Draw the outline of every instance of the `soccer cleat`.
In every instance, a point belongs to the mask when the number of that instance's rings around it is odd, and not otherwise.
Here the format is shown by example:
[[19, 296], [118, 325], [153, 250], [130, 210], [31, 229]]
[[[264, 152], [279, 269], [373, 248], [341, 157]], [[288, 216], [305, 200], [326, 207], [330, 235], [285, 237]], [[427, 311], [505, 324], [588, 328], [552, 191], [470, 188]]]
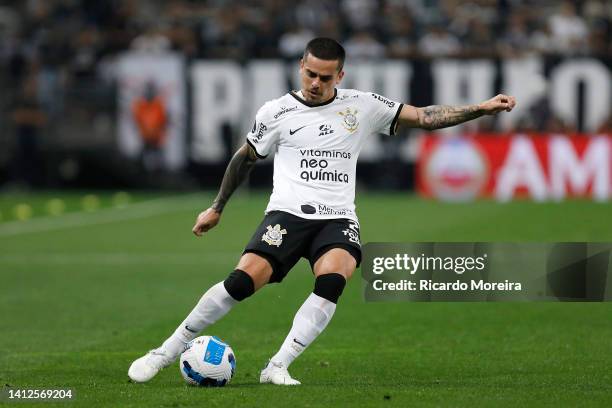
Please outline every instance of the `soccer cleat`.
[[300, 381], [293, 379], [290, 375], [287, 369], [283, 364], [271, 361], [269, 361], [265, 368], [261, 371], [260, 378], [260, 383], [269, 383], [277, 385], [301, 385]]
[[143, 383], [149, 381], [162, 369], [172, 364], [178, 356], [172, 356], [167, 354], [161, 347], [150, 351], [145, 355], [139, 358], [132, 363], [128, 371], [128, 375], [134, 382]]

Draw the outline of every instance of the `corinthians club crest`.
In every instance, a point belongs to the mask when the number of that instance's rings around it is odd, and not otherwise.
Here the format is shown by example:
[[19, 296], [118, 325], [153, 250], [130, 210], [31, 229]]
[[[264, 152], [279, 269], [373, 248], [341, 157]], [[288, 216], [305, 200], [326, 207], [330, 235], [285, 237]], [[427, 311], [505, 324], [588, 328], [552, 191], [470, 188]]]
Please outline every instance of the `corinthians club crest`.
[[280, 224], [276, 224], [273, 228], [271, 225], [267, 226], [267, 230], [262, 236], [262, 241], [264, 241], [271, 246], [273, 245], [279, 247], [282, 243], [283, 239], [283, 235], [287, 234], [287, 231], [280, 226]]
[[348, 106], [345, 111], [338, 112], [339, 115], [343, 116], [343, 121], [342, 125], [343, 125], [345, 129], [352, 133], [356, 131], [359, 125], [359, 122], [356, 116], [358, 112], [356, 109], [352, 110]]

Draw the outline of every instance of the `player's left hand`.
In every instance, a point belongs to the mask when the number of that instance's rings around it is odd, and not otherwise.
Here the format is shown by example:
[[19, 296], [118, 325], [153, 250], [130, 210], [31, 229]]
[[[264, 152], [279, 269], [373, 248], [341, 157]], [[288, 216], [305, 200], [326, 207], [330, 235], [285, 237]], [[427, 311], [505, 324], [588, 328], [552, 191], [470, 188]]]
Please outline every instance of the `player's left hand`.
[[192, 228], [192, 232], [199, 237], [204, 233], [215, 227], [219, 222], [221, 214], [212, 208], [208, 208], [208, 209], [200, 213], [197, 218], [194, 227]]
[[500, 94], [480, 104], [481, 109], [483, 110], [485, 114], [491, 115], [496, 114], [504, 110], [509, 112], [515, 107], [516, 103], [515, 97], [502, 94]]

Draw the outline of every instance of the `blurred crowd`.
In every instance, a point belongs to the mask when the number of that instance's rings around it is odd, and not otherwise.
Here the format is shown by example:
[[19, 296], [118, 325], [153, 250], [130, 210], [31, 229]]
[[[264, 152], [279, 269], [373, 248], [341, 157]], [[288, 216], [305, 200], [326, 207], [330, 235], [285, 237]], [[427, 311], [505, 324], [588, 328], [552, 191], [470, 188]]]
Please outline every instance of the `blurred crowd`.
[[608, 55], [612, 53], [612, 2], [605, 0], [577, 0], [571, 1], [533, 0], [296, 0], [289, 2], [281, 0], [201, 0], [105, 0], [26, 0], [19, 2], [0, 2], [0, 58], [15, 65], [22, 59], [63, 65], [76, 75], [88, 75], [100, 59], [128, 48], [177, 49], [190, 58], [293, 58], [300, 54], [306, 41], [315, 36], [329, 36], [340, 40], [346, 47], [351, 58], [467, 56], [513, 56], [531, 52], [579, 55]]
[[415, 58], [495, 56], [512, 57], [533, 53], [546, 54], [612, 56], [612, 0], [577, 0], [571, 1], [529, 0], [296, 0], [289, 2], [281, 0], [42, 0], [0, 1], [0, 62], [10, 86], [21, 82], [25, 88], [36, 86], [27, 82], [32, 73], [43, 78], [42, 103], [51, 103], [59, 84], [76, 79], [95, 77], [109, 59], [126, 49], [177, 50], [188, 58], [228, 58], [241, 61], [256, 58], [296, 58], [302, 53], [305, 43], [315, 36], [327, 36], [338, 39], [345, 45], [349, 58]]
[[[316, 36], [326, 36], [338, 39], [344, 44], [350, 59], [465, 57], [520, 57], [531, 53], [576, 56], [585, 55], [607, 57], [612, 56], [612, 0], [579, 0], [569, 1], [535, 0], [296, 0], [289, 2], [282, 0], [40, 0], [0, 1], [0, 85], [5, 90], [0, 97], [0, 107], [17, 130], [19, 143], [27, 145], [41, 127], [47, 126], [58, 115], [65, 115], [66, 92], [87, 91], [87, 98], [77, 92], [77, 101], [91, 101], [100, 95], [96, 86], [101, 70], [121, 52], [128, 49], [177, 50], [188, 58], [226, 58], [242, 61], [254, 58], [276, 58], [295, 59], [301, 54], [307, 41]], [[534, 129], [551, 127], [564, 129], [562, 123], [543, 112], [536, 112], [534, 117], [540, 117], [541, 124], [528, 124]], [[89, 118], [83, 117], [83, 123], [90, 127]]]

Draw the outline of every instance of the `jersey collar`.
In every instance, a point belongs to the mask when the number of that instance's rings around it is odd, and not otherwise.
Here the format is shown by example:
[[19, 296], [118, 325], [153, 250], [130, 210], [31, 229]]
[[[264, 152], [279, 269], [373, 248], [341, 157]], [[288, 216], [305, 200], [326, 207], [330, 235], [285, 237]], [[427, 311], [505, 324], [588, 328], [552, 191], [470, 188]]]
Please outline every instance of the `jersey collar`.
[[308, 107], [317, 107], [327, 105], [331, 103], [336, 99], [337, 94], [337, 90], [338, 89], [334, 88], [334, 96], [328, 100], [320, 103], [311, 103], [300, 97], [293, 91], [290, 91], [289, 94], [295, 98], [297, 100], [304, 105]]

